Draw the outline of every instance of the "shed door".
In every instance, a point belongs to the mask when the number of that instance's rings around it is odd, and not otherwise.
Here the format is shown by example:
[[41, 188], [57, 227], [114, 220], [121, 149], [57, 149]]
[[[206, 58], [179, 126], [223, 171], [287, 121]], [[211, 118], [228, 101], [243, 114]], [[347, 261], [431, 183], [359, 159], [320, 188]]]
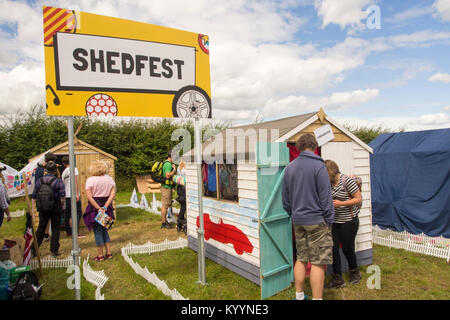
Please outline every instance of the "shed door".
[[[292, 235], [292, 224], [290, 216], [283, 210], [281, 194], [284, 170], [289, 161], [289, 153], [285, 143], [271, 143], [259, 142], [257, 146], [258, 189], [258, 203], [260, 223], [261, 295], [262, 299], [269, 297], [289, 287], [293, 279], [293, 258]], [[263, 149], [264, 157], [258, 156]], [[275, 148], [278, 150], [278, 155], [274, 152]], [[266, 143], [266, 147], [261, 145]], [[267, 163], [269, 158], [270, 163]], [[269, 156], [267, 156], [266, 149]]]
[[341, 173], [349, 175], [354, 173], [353, 160], [353, 142], [337, 142], [333, 141], [323, 145], [321, 151], [323, 160], [327, 160], [329, 159], [335, 161], [339, 168]]

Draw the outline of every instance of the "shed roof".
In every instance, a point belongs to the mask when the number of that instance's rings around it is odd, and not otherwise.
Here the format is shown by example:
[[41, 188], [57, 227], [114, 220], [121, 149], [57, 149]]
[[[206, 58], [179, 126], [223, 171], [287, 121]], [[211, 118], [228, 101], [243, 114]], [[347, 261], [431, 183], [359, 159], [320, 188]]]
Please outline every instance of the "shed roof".
[[[234, 127], [222, 130], [222, 131], [202, 144], [203, 155], [209, 155], [213, 156], [218, 155], [232, 154], [241, 159], [254, 160], [256, 143], [250, 143], [250, 141], [281, 142], [287, 141], [296, 134], [300, 132], [318, 119], [325, 120], [337, 127], [341, 131], [366, 150], [371, 153], [373, 152], [372, 148], [366, 144], [339, 123], [328, 116], [321, 109], [317, 112], [313, 112], [289, 117], [280, 119], [257, 123]], [[195, 147], [185, 154], [183, 158], [192, 160], [195, 153]], [[222, 134], [222, 139], [216, 139]], [[278, 130], [278, 133], [273, 130]]]
[[[97, 152], [103, 155], [116, 161], [117, 159], [116, 157], [104, 151], [85, 142], [79, 139], [75, 139], [74, 144], [75, 150], [78, 144], [84, 146]], [[46, 153], [51, 152], [55, 152], [65, 147], [68, 147], [68, 141], [65, 142], [60, 144], [36, 156], [27, 161], [31, 162], [45, 155]]]

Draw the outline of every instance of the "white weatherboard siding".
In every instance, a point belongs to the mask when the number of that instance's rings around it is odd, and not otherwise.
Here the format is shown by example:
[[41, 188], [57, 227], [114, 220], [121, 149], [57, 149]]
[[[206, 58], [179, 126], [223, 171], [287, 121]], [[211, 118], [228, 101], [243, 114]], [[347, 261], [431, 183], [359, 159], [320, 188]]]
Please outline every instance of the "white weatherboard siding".
[[[238, 167], [239, 202], [225, 201], [218, 200], [210, 197], [203, 197], [203, 210], [204, 214], [209, 214], [211, 221], [216, 224], [220, 222], [234, 226], [244, 233], [253, 247], [252, 253], [245, 252], [242, 254], [237, 254], [232, 243], [222, 243], [213, 239], [204, 240], [206, 243], [229, 255], [258, 267], [260, 266], [259, 231], [257, 204], [257, 197], [252, 194], [257, 194], [256, 181], [256, 167], [248, 166]], [[198, 207], [197, 170], [195, 164], [187, 164], [186, 169], [187, 216], [188, 236], [197, 239], [197, 218], [199, 214]]]

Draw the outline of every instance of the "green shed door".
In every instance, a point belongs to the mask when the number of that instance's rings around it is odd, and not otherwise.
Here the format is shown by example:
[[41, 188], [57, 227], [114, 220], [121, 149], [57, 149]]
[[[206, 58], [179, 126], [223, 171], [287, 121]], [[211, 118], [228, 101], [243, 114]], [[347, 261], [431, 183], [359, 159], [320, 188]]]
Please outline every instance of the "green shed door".
[[290, 216], [284, 210], [282, 204], [282, 185], [285, 168], [289, 162], [289, 153], [285, 143], [275, 143], [257, 142], [256, 155], [258, 187], [258, 202], [260, 225], [260, 243], [261, 287], [261, 298], [264, 299], [273, 295], [289, 287], [293, 279], [293, 250], [292, 225]]

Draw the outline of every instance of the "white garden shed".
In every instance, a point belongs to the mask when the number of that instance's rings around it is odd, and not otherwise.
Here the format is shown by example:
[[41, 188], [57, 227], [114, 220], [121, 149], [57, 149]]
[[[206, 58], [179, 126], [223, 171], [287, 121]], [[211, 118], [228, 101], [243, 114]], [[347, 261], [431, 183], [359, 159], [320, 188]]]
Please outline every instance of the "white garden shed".
[[[313, 133], [316, 129], [329, 124], [335, 138], [318, 148], [318, 152], [324, 160], [332, 158], [339, 166], [342, 173], [359, 175], [362, 179], [362, 190], [363, 202], [360, 214], [360, 225], [356, 239], [356, 253], [359, 265], [367, 265], [372, 263], [372, 227], [369, 155], [373, 150], [335, 120], [327, 116], [322, 109], [316, 112], [286, 118], [227, 129], [202, 144], [203, 156], [207, 153], [215, 157], [216, 162], [202, 165], [203, 199], [206, 257], [222, 265], [261, 286], [261, 297], [266, 298], [288, 287], [293, 280], [293, 256], [292, 225], [290, 218], [283, 209], [281, 201], [281, 183], [285, 167], [293, 157], [295, 141], [304, 133]], [[194, 250], [198, 247], [197, 231], [198, 227], [198, 197], [197, 168], [192, 156], [196, 152], [192, 150], [183, 156], [187, 160], [186, 173], [187, 214], [188, 246]], [[347, 271], [346, 259], [341, 259], [343, 263], [343, 271]], [[232, 164], [227, 161], [231, 154], [234, 158]]]

